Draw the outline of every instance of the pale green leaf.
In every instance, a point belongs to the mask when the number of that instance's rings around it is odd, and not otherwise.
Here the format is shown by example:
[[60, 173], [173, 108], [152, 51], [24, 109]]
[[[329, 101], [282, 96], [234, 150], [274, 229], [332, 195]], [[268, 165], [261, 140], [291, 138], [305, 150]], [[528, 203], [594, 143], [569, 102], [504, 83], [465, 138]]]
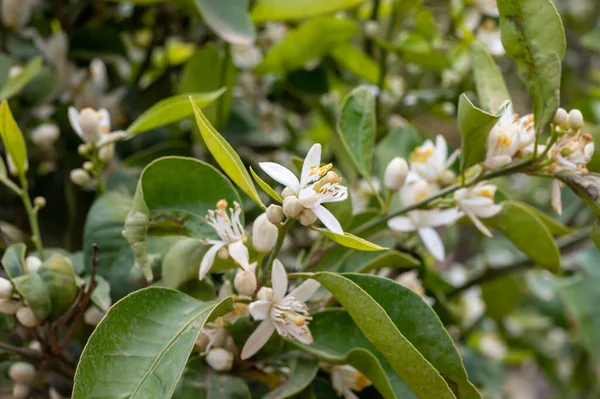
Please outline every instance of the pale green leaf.
[[204, 324], [230, 311], [233, 303], [230, 297], [220, 302], [201, 302], [179, 292], [165, 288], [151, 287], [131, 294], [114, 305], [96, 328], [86, 344], [77, 368], [72, 399], [81, 399], [94, 397], [117, 398], [146, 398], [165, 399], [170, 398], [182, 373], [195, 341]]
[[28, 167], [27, 151], [23, 135], [12, 114], [7, 101], [5, 99], [0, 106], [0, 136], [7, 152], [20, 175], [24, 175], [27, 171]]
[[371, 84], [377, 84], [380, 76], [380, 69], [376, 61], [360, 50], [355, 45], [348, 43], [335, 47], [331, 52], [331, 56], [342, 66], [357, 76], [364, 79]]
[[44, 261], [38, 272], [39, 275], [44, 281], [51, 304], [50, 317], [56, 319], [69, 309], [78, 294], [79, 287], [76, 281], [76, 276], [70, 260], [66, 257], [55, 252], [51, 257]]
[[343, 234], [338, 234], [331, 231], [325, 228], [312, 228], [332, 240], [343, 246], [350, 248], [355, 249], [362, 251], [381, 251], [389, 249], [372, 243], [364, 239], [351, 234], [347, 232]]
[[229, 0], [225, 1], [219, 0], [195, 0], [195, 4], [202, 15], [206, 23], [224, 40], [235, 45], [252, 45], [256, 37], [256, 31], [248, 13], [248, 0]]
[[25, 274], [26, 272], [25, 258], [26, 252], [26, 245], [22, 243], [14, 244], [7, 248], [3, 255], [2, 260], [2, 265], [7, 275], [12, 279]]
[[574, 230], [555, 219], [551, 216], [544, 212], [532, 206], [522, 202], [518, 202], [519, 206], [523, 208], [536, 215], [549, 230], [553, 236], [561, 236], [571, 234], [575, 232]]
[[498, 322], [501, 322], [503, 318], [507, 316], [517, 307], [523, 296], [523, 290], [517, 276], [508, 276], [500, 278], [494, 279], [481, 285], [481, 290], [482, 298], [485, 304], [486, 315], [492, 318]]
[[225, 88], [216, 91], [205, 93], [193, 93], [177, 95], [160, 101], [146, 111], [132, 123], [126, 132], [129, 135], [133, 135], [175, 122], [185, 117], [192, 115], [193, 109], [190, 103], [190, 97], [200, 109], [209, 105], [219, 98], [224, 93]]
[[252, 9], [251, 16], [255, 22], [263, 22], [281, 20], [291, 20], [302, 19], [323, 14], [327, 14], [346, 9], [355, 7], [364, 2], [366, 0], [330, 0], [326, 1], [318, 0], [258, 0]]
[[472, 68], [478, 97], [480, 103], [485, 111], [490, 112], [496, 112], [502, 105], [505, 101], [510, 100], [510, 96], [499, 67], [498, 67], [493, 58], [482, 43], [478, 42], [474, 42], [471, 48], [472, 62], [473, 66]]
[[341, 266], [340, 272], [350, 272], [367, 273], [373, 270], [384, 268], [413, 268], [421, 266], [420, 262], [415, 258], [408, 254], [395, 250], [385, 250], [387, 251], [375, 252], [352, 251], [350, 255], [346, 257]]
[[26, 274], [11, 279], [16, 291], [22, 296], [22, 297], [26, 305], [31, 308], [32, 311], [38, 321], [43, 322], [49, 315], [51, 311], [51, 301], [45, 282], [39, 274]]
[[7, 81], [0, 91], [0, 100], [9, 99], [23, 89], [26, 85], [32, 81], [41, 70], [42, 66], [42, 61], [41, 57], [36, 57], [26, 65], [20, 73]]

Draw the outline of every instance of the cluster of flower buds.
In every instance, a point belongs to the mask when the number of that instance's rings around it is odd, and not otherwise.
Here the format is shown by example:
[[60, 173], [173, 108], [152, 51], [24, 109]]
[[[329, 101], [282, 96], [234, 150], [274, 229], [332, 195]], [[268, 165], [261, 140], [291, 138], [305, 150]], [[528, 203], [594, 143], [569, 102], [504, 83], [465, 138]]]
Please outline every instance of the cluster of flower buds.
[[[331, 384], [338, 396], [342, 396], [346, 399], [354, 399], [358, 398], [353, 391], [359, 392], [371, 385], [371, 381], [366, 378], [367, 377], [355, 368], [349, 365], [335, 365], [330, 367], [330, 371]], [[329, 366], [324, 368], [329, 369]]]
[[[15, 315], [18, 321], [25, 327], [37, 327], [45, 320], [38, 320], [30, 307], [26, 306], [16, 292], [12, 283], [10, 280], [0, 277], [0, 313]], [[33, 274], [37, 273], [42, 264], [41, 260], [35, 256], [31, 255], [25, 258], [26, 273]]]
[[24, 399], [28, 398], [31, 392], [30, 386], [35, 378], [36, 370], [34, 366], [25, 362], [15, 362], [10, 367], [8, 373], [9, 378], [14, 382], [12, 397], [15, 399]]

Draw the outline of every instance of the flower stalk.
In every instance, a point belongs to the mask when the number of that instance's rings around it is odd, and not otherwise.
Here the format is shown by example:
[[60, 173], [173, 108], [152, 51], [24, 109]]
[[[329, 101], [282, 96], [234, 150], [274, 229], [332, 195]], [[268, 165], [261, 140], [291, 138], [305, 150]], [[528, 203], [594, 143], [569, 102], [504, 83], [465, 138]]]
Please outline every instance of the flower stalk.
[[40, 231], [38, 218], [37, 211], [34, 207], [29, 194], [28, 189], [28, 183], [25, 175], [21, 174], [19, 177], [20, 179], [21, 187], [19, 194], [26, 210], [28, 218], [32, 233], [32, 239], [40, 260], [44, 261], [44, 256], [42, 240]]

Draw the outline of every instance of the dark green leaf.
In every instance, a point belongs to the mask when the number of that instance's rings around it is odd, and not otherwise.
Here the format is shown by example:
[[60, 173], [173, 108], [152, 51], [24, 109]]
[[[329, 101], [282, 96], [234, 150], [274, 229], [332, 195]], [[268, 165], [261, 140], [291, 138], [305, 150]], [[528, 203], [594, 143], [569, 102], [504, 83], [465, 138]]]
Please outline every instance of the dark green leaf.
[[17, 292], [22, 296], [25, 303], [32, 311], [38, 321], [42, 322], [47, 318], [51, 311], [51, 301], [44, 281], [40, 275], [36, 274], [27, 274], [11, 279]]
[[265, 399], [284, 399], [294, 397], [308, 387], [317, 374], [318, 368], [318, 362], [312, 359], [299, 356], [294, 356], [290, 363], [290, 375], [287, 381], [262, 398]]
[[248, 387], [242, 378], [216, 372], [206, 365], [204, 359], [196, 357], [189, 362], [173, 395], [173, 399], [250, 399], [251, 395]]
[[521, 300], [523, 295], [523, 291], [518, 279], [513, 276], [509, 276], [492, 280], [481, 285], [482, 297], [486, 306], [486, 314], [498, 322], [501, 322], [503, 318], [507, 316], [514, 310]]

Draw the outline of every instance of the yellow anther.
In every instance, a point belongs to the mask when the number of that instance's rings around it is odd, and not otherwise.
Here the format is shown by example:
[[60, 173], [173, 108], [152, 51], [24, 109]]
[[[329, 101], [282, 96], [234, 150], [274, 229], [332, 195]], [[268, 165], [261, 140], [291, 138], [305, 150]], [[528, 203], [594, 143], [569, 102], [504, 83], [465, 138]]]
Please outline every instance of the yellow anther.
[[480, 191], [480, 195], [483, 197], [486, 197], [492, 199], [494, 198], [494, 194], [491, 190], [487, 189], [483, 189]]
[[224, 210], [227, 208], [228, 204], [228, 202], [224, 199], [222, 199], [217, 202], [216, 207], [217, 209]]
[[326, 176], [329, 183], [333, 184], [339, 182], [340, 179], [336, 172], [332, 172], [334, 171], [329, 171]]
[[365, 377], [365, 375], [360, 372], [358, 372], [356, 378], [354, 382], [353, 390], [360, 392], [361, 391], [368, 386], [371, 385], [371, 381]]
[[501, 131], [499, 134], [498, 142], [497, 146], [500, 148], [507, 148], [511, 146], [513, 142], [513, 139]]
[[420, 146], [422, 147], [417, 147], [411, 154], [409, 158], [409, 161], [415, 163], [423, 163], [428, 161], [434, 153], [434, 151], [435, 151], [433, 147], [426, 147]]

